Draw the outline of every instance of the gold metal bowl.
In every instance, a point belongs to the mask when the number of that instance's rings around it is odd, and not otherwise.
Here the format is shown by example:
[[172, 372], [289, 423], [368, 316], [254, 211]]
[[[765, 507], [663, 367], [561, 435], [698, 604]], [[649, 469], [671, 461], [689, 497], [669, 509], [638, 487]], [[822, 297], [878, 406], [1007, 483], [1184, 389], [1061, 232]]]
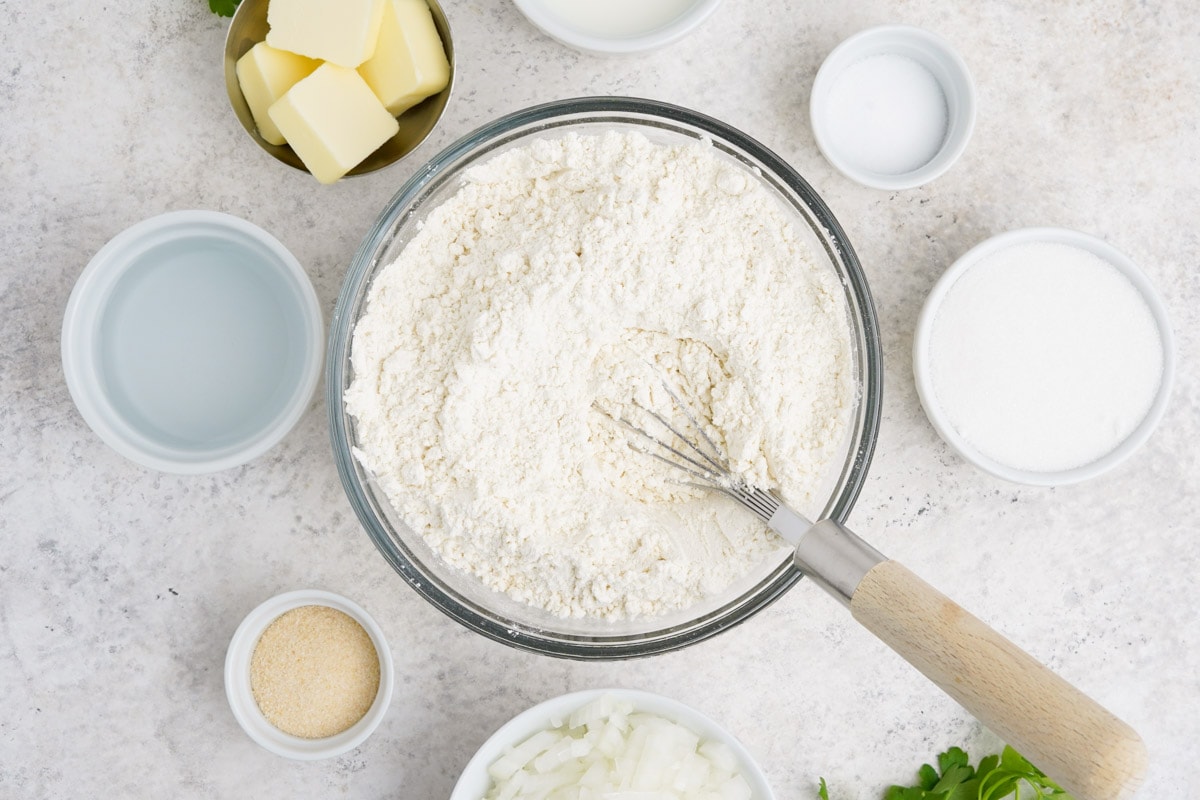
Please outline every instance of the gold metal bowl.
[[[261, 137], [240, 87], [236, 72], [236, 61], [256, 44], [264, 40], [268, 31], [267, 16], [268, 0], [242, 0], [231, 20], [225, 43], [224, 66], [227, 92], [233, 109], [246, 131], [259, 147], [279, 161], [300, 170], [309, 172], [290, 145], [271, 145]], [[451, 96], [456, 69], [452, 39], [446, 18], [437, 0], [427, 0], [437, 31], [441, 38], [450, 66], [450, 79], [445, 89], [398, 116], [399, 131], [347, 174], [352, 175], [367, 174], [397, 162], [421, 144], [437, 125]]]

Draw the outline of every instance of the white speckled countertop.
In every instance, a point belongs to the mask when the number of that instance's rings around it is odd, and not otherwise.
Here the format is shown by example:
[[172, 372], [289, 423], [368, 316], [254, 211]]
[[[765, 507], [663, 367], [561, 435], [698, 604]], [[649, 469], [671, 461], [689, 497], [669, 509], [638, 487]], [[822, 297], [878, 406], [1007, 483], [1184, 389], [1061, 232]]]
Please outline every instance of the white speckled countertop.
[[[64, 385], [58, 350], [62, 315], [72, 285], [92, 254], [122, 228], [169, 209], [207, 208], [242, 216], [273, 232], [305, 264], [328, 314], [352, 253], [383, 205], [423, 160], [480, 123], [534, 102], [590, 93], [645, 96], [689, 106], [739, 126], [790, 161], [828, 201], [858, 251], [875, 293], [885, 355], [884, 425], [870, 476], [851, 519], [854, 527], [1101, 701], [1143, 733], [1154, 760], [1141, 798], [1200, 798], [1194, 751], [1200, 735], [1200, 594], [1192, 577], [1200, 567], [1200, 373], [1194, 367], [1200, 333], [1200, 18], [1188, 0], [937, 3], [928, 0], [804, 3], [730, 0], [691, 38], [645, 57], [599, 58], [576, 53], [539, 34], [507, 0], [445, 0], [459, 58], [456, 94], [440, 128], [408, 161], [380, 173], [326, 187], [265, 157], [246, 137], [226, 101], [221, 60], [226, 21], [211, 15], [204, 0], [49, 0], [39, 3], [0, 2], [0, 404], [0, 797], [267, 797], [442, 798], [477, 746], [503, 721], [539, 700], [570, 690], [615, 685], [667, 693], [722, 721], [760, 758], [781, 800], [814, 798], [818, 775], [841, 800], [873, 798], [950, 744], [993, 750], [999, 743], [944, 695], [853, 623], [843, 609], [807, 582], [745, 624], [684, 652], [626, 663], [580, 664], [517, 652], [469, 632], [431, 608], [386, 565], [354, 518], [334, 470], [322, 396], [281, 446], [242, 468], [202, 477], [176, 477], [143, 469], [111, 451], [83, 424]], [[1118, 470], [1081, 485], [1041, 490], [1002, 483], [964, 464], [938, 439], [920, 409], [911, 378], [910, 347], [918, 311], [933, 282], [956, 257], [990, 234], [1031, 225], [1065, 226], [1097, 234], [1128, 254], [1160, 288], [1174, 323], [1180, 368], [1168, 414], [1149, 443]], [[347, 594], [375, 614], [393, 644], [399, 681], [389, 717], [365, 746], [332, 761], [294, 764], [261, 750], [240, 731], [224, 699], [221, 671], [228, 638], [248, 610], [276, 592], [309, 586]], [[976, 132], [963, 159], [944, 177], [920, 189], [891, 193], [853, 185], [822, 160], [807, 124], [807, 94], [819, 62], [843, 37], [880, 23], [908, 23], [936, 30], [961, 50], [973, 71], [981, 100]]]

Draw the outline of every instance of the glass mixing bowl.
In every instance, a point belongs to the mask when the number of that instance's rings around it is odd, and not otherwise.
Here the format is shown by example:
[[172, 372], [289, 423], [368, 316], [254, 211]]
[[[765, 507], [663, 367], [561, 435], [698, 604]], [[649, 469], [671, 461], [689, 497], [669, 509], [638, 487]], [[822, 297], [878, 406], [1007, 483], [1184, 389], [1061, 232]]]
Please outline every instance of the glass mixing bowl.
[[[381, 553], [399, 574], [428, 601], [466, 627], [511, 646], [550, 655], [580, 659], [617, 659], [661, 653], [699, 642], [750, 617], [787, 591], [802, 576], [784, 550], [718, 596], [666, 615], [614, 621], [557, 617], [485, 587], [478, 579], [445, 563], [397, 514], [373, 478], [352, 453], [357, 441], [354, 420], [345, 410], [343, 395], [353, 378], [350, 354], [354, 326], [365, 309], [372, 278], [398, 256], [430, 211], [458, 190], [464, 170], [491, 156], [540, 137], [619, 130], [640, 132], [655, 141], [669, 144], [698, 139], [709, 139], [718, 155], [742, 166], [750, 177], [759, 182], [790, 212], [798, 235], [806, 241], [817, 266], [834, 272], [842, 287], [852, 346], [856, 393], [846, 439], [815, 496], [824, 500], [814, 508], [798, 509], [812, 519], [845, 520], [861, 488], [876, 441], [880, 410], [882, 368], [877, 323], [864, 273], [840, 225], [814, 190], [783, 160], [732, 126], [685, 109], [649, 100], [622, 98], [586, 98], [553, 102], [513, 113], [468, 134], [419, 169], [387, 205], [353, 258], [332, 317], [327, 372], [327, 388], [332, 440], [340, 476], [357, 516]], [[779, 313], [788, 313], [783, 297]]]

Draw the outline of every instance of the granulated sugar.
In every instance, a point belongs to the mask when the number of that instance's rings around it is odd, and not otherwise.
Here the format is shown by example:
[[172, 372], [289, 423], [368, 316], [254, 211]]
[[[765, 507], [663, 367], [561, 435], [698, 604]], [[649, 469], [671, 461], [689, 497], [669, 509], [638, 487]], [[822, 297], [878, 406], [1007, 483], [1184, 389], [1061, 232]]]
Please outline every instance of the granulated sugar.
[[949, 289], [933, 321], [929, 350], [932, 384], [938, 403], [953, 427], [981, 453], [1009, 467], [1037, 472], [1063, 471], [1086, 465], [1112, 452], [1144, 420], [1159, 390], [1163, 372], [1163, 344], [1154, 318], [1143, 296], [1116, 267], [1083, 248], [1049, 242], [1033, 242], [1004, 248], [972, 265]]
[[844, 441], [854, 390], [848, 325], [841, 288], [833, 271], [817, 268], [777, 200], [705, 142], [670, 147], [631, 133], [544, 139], [499, 155], [469, 171], [460, 190], [432, 212], [396, 261], [377, 274], [352, 341], [353, 382], [344, 397], [359, 436], [356, 456], [374, 475], [396, 510], [447, 562], [513, 598], [560, 616], [618, 618], [665, 613], [718, 593], [766, 559], [781, 559], [783, 543], [754, 516], [723, 499], [674, 484], [670, 468], [629, 450], [624, 436], [592, 403], [620, 404], [635, 396], [657, 408], [671, 407], [647, 362], [669, 378], [731, 458], [734, 468], [804, 509]]
[[370, 636], [357, 621], [340, 611], [326, 606], [310, 605], [293, 609], [281, 615], [266, 628], [255, 647], [251, 662], [251, 687], [254, 699], [268, 721], [283, 732], [302, 738], [313, 739], [328, 737], [349, 729], [367, 713], [375, 699], [380, 681], [379, 657]]

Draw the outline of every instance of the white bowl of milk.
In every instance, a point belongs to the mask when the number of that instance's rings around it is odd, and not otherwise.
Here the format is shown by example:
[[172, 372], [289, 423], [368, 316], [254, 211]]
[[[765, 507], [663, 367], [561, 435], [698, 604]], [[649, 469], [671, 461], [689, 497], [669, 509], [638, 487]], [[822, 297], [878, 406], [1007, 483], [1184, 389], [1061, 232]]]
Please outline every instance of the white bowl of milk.
[[536, 27], [560, 42], [587, 52], [602, 54], [634, 53], [659, 48], [683, 38], [707, 19], [719, 4], [720, 0], [605, 0], [599, 3], [588, 0], [514, 0], [515, 4]]

